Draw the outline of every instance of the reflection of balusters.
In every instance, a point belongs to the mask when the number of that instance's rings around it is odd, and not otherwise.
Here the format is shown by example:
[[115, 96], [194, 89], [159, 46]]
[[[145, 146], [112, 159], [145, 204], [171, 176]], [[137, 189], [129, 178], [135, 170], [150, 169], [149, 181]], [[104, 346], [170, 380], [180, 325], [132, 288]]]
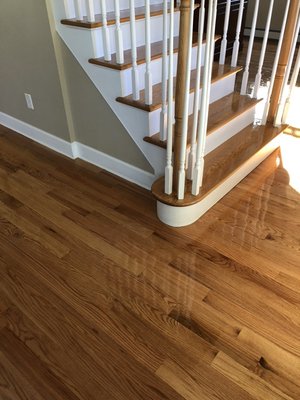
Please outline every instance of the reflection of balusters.
[[[160, 115], [160, 140], [166, 140], [167, 126], [167, 80], [168, 58], [168, 28], [167, 24], [168, 16], [168, 1], [164, 0], [163, 7], [163, 36], [162, 59], [162, 107]], [[173, 1], [171, 1], [170, 8], [172, 5]], [[173, 35], [172, 38], [173, 41]], [[174, 36], [174, 31], [173, 34]], [[173, 98], [172, 101], [173, 103]]]
[[223, 36], [221, 44], [220, 56], [219, 63], [220, 65], [224, 65], [225, 64], [225, 60], [227, 48], [227, 38], [228, 30], [230, 15], [231, 4], [231, 0], [227, 0], [226, 8], [225, 13], [224, 25], [223, 32]]
[[168, 95], [167, 118], [167, 154], [166, 158], [165, 179], [165, 194], [172, 194], [173, 182], [173, 167], [172, 163], [173, 141], [173, 122], [174, 118], [173, 103], [173, 60], [174, 38], [174, 3], [175, 2], [171, 1], [170, 6], [170, 12], [169, 35], [169, 66], [168, 77], [169, 75], [168, 84]]
[[93, 22], [95, 21], [95, 13], [94, 0], [86, 0], [87, 15], [88, 21]]
[[238, 17], [236, 29], [236, 34], [234, 43], [233, 48], [232, 58], [231, 65], [232, 67], [236, 67], [237, 66], [237, 62], [240, 44], [240, 36], [242, 23], [244, 8], [244, 0], [240, 0], [240, 3]]
[[273, 65], [272, 73], [268, 90], [268, 92], [263, 114], [262, 121], [262, 125], [265, 125], [267, 121], [267, 117], [270, 105], [271, 97], [274, 85], [277, 69], [280, 55], [284, 38], [284, 34], [286, 26], [289, 9], [290, 4], [290, 0], [287, 0], [287, 2], [282, 24], [280, 36], [278, 43], [275, 57]]
[[107, 61], [111, 61], [111, 56], [110, 39], [108, 26], [107, 21], [107, 19], [106, 0], [101, 0], [101, 4], [102, 24], [102, 33], [103, 41], [104, 55], [104, 59]]
[[132, 64], [132, 89], [133, 99], [135, 100], [139, 100], [140, 96], [139, 85], [139, 78], [138, 74], [137, 57], [136, 33], [135, 12], [135, 7], [134, 0], [130, 0], [130, 32], [131, 42]]
[[114, 0], [115, 10], [115, 19], [116, 23], [115, 28], [115, 32], [116, 52], [116, 60], [118, 64], [123, 64], [124, 62], [123, 38], [121, 27], [120, 18], [120, 5], [119, 0]]
[[202, 59], [203, 37], [204, 24], [205, 12], [205, 0], [202, 0], [201, 6], [199, 14], [198, 33], [198, 46], [197, 51], [196, 74], [196, 78], [194, 99], [193, 114], [193, 121], [191, 141], [191, 147], [189, 155], [188, 166], [188, 178], [192, 179], [196, 157], [197, 139], [197, 131], [199, 115], [200, 98], [200, 94], [201, 88], [200, 89], [201, 75]]
[[243, 76], [241, 88], [241, 95], [245, 95], [247, 91], [247, 87], [249, 76], [249, 69], [252, 53], [256, 28], [258, 12], [259, 8], [260, 0], [256, 0], [253, 16], [252, 22], [252, 26], [248, 45], [248, 48], [246, 60]]
[[253, 97], [256, 98], [258, 97], [258, 91], [260, 87], [260, 85], [262, 74], [262, 69], [264, 62], [267, 45], [268, 40], [269, 36], [270, 26], [272, 15], [274, 3], [274, 0], [270, 0], [270, 2], [268, 14], [265, 29], [263, 41], [259, 61], [258, 70], [255, 79], [254, 89], [253, 93]]

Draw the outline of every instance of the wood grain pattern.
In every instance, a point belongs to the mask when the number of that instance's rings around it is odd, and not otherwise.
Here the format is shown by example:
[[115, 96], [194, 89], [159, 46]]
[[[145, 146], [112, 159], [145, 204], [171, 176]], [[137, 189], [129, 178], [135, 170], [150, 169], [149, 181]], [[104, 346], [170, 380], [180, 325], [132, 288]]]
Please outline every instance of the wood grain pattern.
[[[215, 102], [210, 105], [209, 110], [207, 133], [208, 136], [237, 117], [258, 104], [261, 100], [254, 99], [247, 96], [241, 96], [238, 92], [234, 92], [231, 94], [226, 96]], [[166, 148], [166, 141], [161, 141], [159, 133], [152, 136], [148, 136], [144, 138], [145, 141], [163, 148]], [[189, 147], [191, 142], [191, 136], [193, 121], [193, 114], [190, 114], [188, 122], [188, 128], [187, 147]]]
[[[289, 172], [275, 162], [281, 157], [280, 151], [272, 155], [194, 225], [178, 229], [163, 225], [156, 219], [155, 202], [151, 193], [82, 161], [67, 159], [1, 126], [0, 133], [0, 398], [4, 400], [121, 400], [130, 399], [209, 400], [300, 399], [300, 307], [300, 246], [299, 229], [300, 225], [299, 194], [289, 184]], [[289, 136], [293, 148], [300, 147], [299, 139]]]
[[[115, 100], [124, 104], [144, 110], [144, 111], [151, 112], [155, 110], [160, 108], [162, 104], [161, 102], [162, 96], [162, 86], [160, 82], [159, 84], [153, 85], [153, 103], [150, 105], [145, 104], [145, 91], [143, 90], [140, 91], [140, 100], [133, 100], [132, 95], [124, 97], [119, 97]], [[217, 63], [214, 63], [212, 73], [212, 83], [216, 82], [226, 77], [231, 75], [236, 74], [242, 69], [241, 67], [233, 68], [229, 66], [221, 66]], [[191, 72], [190, 91], [191, 93], [195, 91], [196, 77], [196, 70], [192, 70]], [[174, 94], [176, 89], [176, 76], [173, 81], [174, 83]], [[203, 78], [203, 73], [201, 75]], [[202, 82], [200, 86], [202, 87]]]
[[[124, 64], [118, 64], [117, 61], [116, 53], [112, 54], [112, 58], [111, 61], [105, 61], [104, 57], [96, 58], [92, 58], [88, 61], [92, 64], [102, 66], [113, 69], [119, 70], [123, 70], [128, 69], [132, 67], [132, 57], [131, 50], [124, 50]], [[160, 59], [162, 56], [163, 41], [151, 43], [151, 60]], [[137, 65], [146, 63], [146, 46], [140, 46], [136, 48], [137, 52]], [[174, 53], [178, 52], [179, 41], [179, 37], [174, 37]], [[194, 34], [193, 39], [193, 47], [197, 46], [197, 36], [198, 35]], [[204, 39], [203, 43], [207, 42]]]
[[203, 184], [200, 190], [199, 195], [195, 196], [191, 194], [191, 181], [187, 181], [185, 198], [179, 201], [175, 192], [170, 195], [164, 194], [164, 177], [159, 178], [152, 186], [152, 192], [156, 199], [166, 204], [175, 205], [181, 207], [194, 204], [209, 194], [213, 189], [219, 185], [238, 168], [252, 156], [285, 129], [286, 125], [274, 128], [273, 125], [259, 126], [250, 125], [241, 131], [211, 152], [204, 157], [205, 163], [204, 169]]
[[[103, 26], [102, 19], [102, 14], [96, 14], [95, 18], [95, 22], [88, 21], [86, 15], [83, 20], [77, 20], [76, 18], [70, 19], [65, 19], [61, 20], [61, 24], [72, 26], [90, 29], [101, 27]], [[162, 3], [158, 4], [151, 4], [150, 9], [150, 13], [151, 17], [159, 16], [163, 14], [163, 4]], [[130, 13], [129, 9], [125, 9], [120, 11], [120, 23], [128, 22], [130, 19]], [[135, 7], [135, 19], [141, 19], [145, 18], [145, 7], [144, 6], [140, 7]], [[115, 25], [115, 12], [107, 12], [107, 25]], [[178, 11], [177, 7], [174, 11]]]

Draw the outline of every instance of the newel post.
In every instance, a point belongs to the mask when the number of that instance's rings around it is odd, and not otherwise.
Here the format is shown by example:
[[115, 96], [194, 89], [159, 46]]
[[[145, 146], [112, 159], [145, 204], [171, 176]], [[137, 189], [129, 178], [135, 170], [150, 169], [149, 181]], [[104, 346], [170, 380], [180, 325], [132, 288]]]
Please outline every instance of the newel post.
[[189, 71], [187, 71], [187, 63], [189, 43], [189, 26], [190, 20], [189, 20], [191, 1], [189, 0], [181, 0], [180, 7], [180, 18], [179, 41], [176, 84], [175, 101], [175, 117], [174, 140], [174, 160], [173, 164], [174, 168], [173, 186], [175, 192], [177, 192], [178, 184], [179, 163], [183, 125], [183, 116], [185, 92], [185, 80]]
[[273, 123], [276, 115], [281, 93], [283, 87], [283, 83], [286, 70], [292, 45], [295, 29], [296, 28], [299, 9], [300, 0], [291, 0], [290, 5], [287, 21], [284, 33], [284, 37], [275, 79], [272, 93], [271, 97], [269, 110], [267, 120], [268, 122]]

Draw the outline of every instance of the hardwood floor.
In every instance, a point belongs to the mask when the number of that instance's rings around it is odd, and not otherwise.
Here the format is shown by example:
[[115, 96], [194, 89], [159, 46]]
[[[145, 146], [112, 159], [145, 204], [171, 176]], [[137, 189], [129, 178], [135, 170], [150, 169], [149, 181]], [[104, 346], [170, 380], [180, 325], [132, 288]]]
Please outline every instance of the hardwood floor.
[[[282, 164], [276, 168], [278, 160], [291, 160], [284, 154], [274, 154], [226, 196], [198, 222], [190, 227], [175, 229], [162, 225], [155, 216], [155, 202], [150, 193], [83, 162], [69, 160], [2, 127], [0, 133], [0, 400], [134, 400], [138, 399], [201, 400], [300, 399], [300, 260], [299, 255], [300, 195], [295, 188], [299, 178], [300, 166], [288, 164], [289, 172]], [[286, 135], [284, 151], [300, 148], [300, 140]]]

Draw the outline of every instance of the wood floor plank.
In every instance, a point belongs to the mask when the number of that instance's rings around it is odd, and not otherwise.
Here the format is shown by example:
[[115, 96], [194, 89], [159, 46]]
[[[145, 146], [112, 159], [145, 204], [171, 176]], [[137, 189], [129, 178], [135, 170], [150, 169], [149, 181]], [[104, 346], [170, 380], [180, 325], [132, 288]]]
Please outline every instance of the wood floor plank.
[[26, 381], [22, 375], [2, 352], [0, 350], [0, 398], [3, 400], [45, 400], [32, 386], [28, 381]]
[[215, 358], [212, 364], [214, 368], [232, 381], [237, 383], [237, 385], [247, 391], [250, 395], [254, 395], [256, 399], [263, 400], [268, 398], [276, 400], [290, 400], [291, 398], [264, 381], [246, 369], [235, 362], [222, 352], [219, 352]]
[[[84, 162], [67, 159], [0, 126], [0, 398], [7, 400], [75, 399], [81, 400], [198, 399], [217, 400], [299, 399], [300, 321], [299, 194], [290, 184], [289, 171], [279, 162], [283, 153], [277, 151], [192, 226], [177, 229], [163, 225], [157, 220], [154, 199], [149, 192]], [[299, 139], [293, 138], [293, 150], [300, 145]]]

